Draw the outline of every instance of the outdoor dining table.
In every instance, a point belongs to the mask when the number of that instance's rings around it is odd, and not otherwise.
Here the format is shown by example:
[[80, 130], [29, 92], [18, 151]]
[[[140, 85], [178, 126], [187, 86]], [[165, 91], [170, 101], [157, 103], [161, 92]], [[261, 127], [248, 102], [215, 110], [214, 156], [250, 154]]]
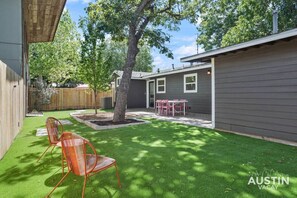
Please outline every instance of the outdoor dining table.
[[[175, 113], [179, 113], [183, 112], [183, 115], [187, 114], [186, 113], [186, 104], [188, 101], [184, 99], [178, 100], [179, 99], [175, 99], [173, 100], [156, 100], [155, 109], [156, 114], [157, 114], [161, 115], [163, 111], [163, 108], [167, 109], [166, 112], [169, 108], [172, 109], [172, 116], [175, 116]], [[178, 104], [182, 105], [182, 111], [180, 108], [178, 112], [175, 107], [176, 107], [177, 103]], [[165, 114], [168, 115], [168, 112]]]
[[172, 116], [175, 116], [175, 105], [178, 104], [183, 104], [183, 115], [185, 115], [186, 111], [186, 103], [189, 101], [185, 100], [168, 100], [168, 103], [172, 105], [172, 110], [173, 108], [172, 112]]

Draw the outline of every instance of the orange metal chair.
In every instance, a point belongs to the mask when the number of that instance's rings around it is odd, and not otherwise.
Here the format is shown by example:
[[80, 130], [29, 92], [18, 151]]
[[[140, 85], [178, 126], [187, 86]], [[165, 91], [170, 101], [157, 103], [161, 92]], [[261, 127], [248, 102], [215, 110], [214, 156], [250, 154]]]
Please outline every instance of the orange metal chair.
[[[48, 117], [46, 121], [46, 127], [48, 135], [49, 145], [47, 148], [38, 159], [37, 162], [43, 157], [50, 147], [53, 147], [51, 151], [51, 153], [56, 146], [61, 147], [60, 139], [59, 134], [62, 134], [64, 130], [63, 127], [63, 126], [59, 120], [53, 117]], [[63, 165], [63, 161], [62, 159], [62, 163]]]
[[[55, 189], [60, 185], [70, 172], [76, 175], [80, 176], [84, 176], [84, 182], [82, 192], [82, 197], [84, 197], [85, 188], [88, 177], [92, 176], [96, 173], [100, 172], [114, 166], [116, 170], [116, 174], [118, 181], [118, 185], [121, 189], [120, 179], [116, 163], [116, 160], [108, 157], [102, 156], [97, 154], [95, 149], [89, 141], [74, 133], [68, 132], [64, 132], [61, 137], [61, 141], [63, 153], [67, 161], [68, 171], [47, 196], [48, 198], [52, 194]], [[91, 148], [94, 154], [87, 154], [87, 145]]]

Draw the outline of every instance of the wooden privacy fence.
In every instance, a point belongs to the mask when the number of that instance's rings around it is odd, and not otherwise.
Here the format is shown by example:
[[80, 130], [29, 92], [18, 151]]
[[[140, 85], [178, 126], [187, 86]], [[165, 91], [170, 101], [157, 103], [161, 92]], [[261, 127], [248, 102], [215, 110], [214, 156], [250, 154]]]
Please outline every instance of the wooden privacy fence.
[[[50, 104], [46, 105], [43, 105], [41, 110], [56, 110], [77, 109], [82, 109], [93, 108], [94, 100], [94, 92], [87, 88], [55, 88], [56, 92], [56, 93], [52, 95]], [[102, 105], [101, 104], [101, 98], [108, 97], [112, 97], [112, 91], [108, 91], [106, 92], [100, 92], [97, 96], [97, 106], [99, 109]], [[29, 110], [30, 110], [34, 109], [34, 105], [35, 101], [34, 94], [35, 88], [30, 87], [29, 90]]]
[[12, 143], [14, 139], [18, 133], [23, 124], [23, 119], [25, 116], [25, 93], [26, 87], [23, 78], [16, 73], [0, 60], [0, 160], [8, 149]]

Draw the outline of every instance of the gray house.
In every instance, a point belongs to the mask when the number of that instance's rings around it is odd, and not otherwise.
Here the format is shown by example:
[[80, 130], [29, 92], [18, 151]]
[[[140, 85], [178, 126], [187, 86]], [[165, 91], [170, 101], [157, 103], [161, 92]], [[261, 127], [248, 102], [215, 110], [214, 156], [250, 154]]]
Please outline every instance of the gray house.
[[[137, 72], [133, 71], [132, 73], [130, 85], [128, 95], [127, 104], [127, 108], [145, 108], [146, 106], [146, 81], [143, 77], [152, 73], [144, 72]], [[120, 83], [123, 73], [123, 71], [122, 71], [117, 70], [113, 72], [114, 86], [114, 88], [116, 91], [118, 87]], [[114, 94], [114, 101], [116, 97], [116, 92]]]
[[[218, 49], [182, 58], [181, 62], [205, 62], [211, 64], [211, 111], [213, 128], [245, 134], [284, 140], [297, 141], [297, 29], [291, 30], [236, 45]], [[202, 107], [205, 104], [201, 103]]]
[[185, 99], [189, 102], [187, 104], [191, 112], [196, 113], [211, 114], [211, 74], [210, 70], [211, 68], [211, 64], [207, 63], [205, 64], [198, 64], [194, 66], [163, 71], [157, 73], [144, 76], [143, 78], [146, 79], [146, 87], [147, 93], [146, 102], [147, 100], [146, 108], [154, 108], [155, 102], [156, 100], [165, 99]]
[[27, 87], [29, 80], [28, 49], [28, 44], [36, 42], [47, 42], [53, 40], [60, 17], [62, 13], [66, 0], [54, 0], [40, 1], [28, 0], [24, 1], [20, 0], [0, 0], [0, 25], [1, 29], [0, 34], [0, 138], [0, 159], [2, 158], [21, 128], [23, 123], [23, 119], [27, 110]]

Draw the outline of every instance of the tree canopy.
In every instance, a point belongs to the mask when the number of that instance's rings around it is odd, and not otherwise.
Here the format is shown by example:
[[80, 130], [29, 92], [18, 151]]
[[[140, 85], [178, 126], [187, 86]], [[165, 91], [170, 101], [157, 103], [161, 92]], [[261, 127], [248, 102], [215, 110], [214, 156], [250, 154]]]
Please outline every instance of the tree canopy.
[[105, 91], [110, 88], [111, 74], [111, 65], [110, 56], [106, 56], [103, 51], [106, 49], [104, 37], [104, 34], [101, 33], [100, 27], [100, 23], [96, 20], [92, 19], [87, 11], [87, 16], [80, 20], [80, 26], [83, 31], [83, 39], [81, 43], [81, 64], [79, 68], [79, 75], [82, 81], [88, 84], [90, 88], [94, 91], [95, 101], [94, 106], [96, 115], [97, 113], [97, 108], [96, 104], [97, 98], [97, 94], [101, 91]]
[[[117, 41], [113, 41], [109, 39], [104, 42], [106, 42], [105, 55], [111, 57], [111, 66], [112, 70], [123, 70], [123, 66], [124, 66], [128, 48], [126, 42]], [[152, 58], [150, 47], [147, 45], [142, 45], [138, 54], [136, 58], [136, 63], [134, 69], [133, 67], [133, 71], [136, 71], [151, 72], [154, 66], [153, 63], [153, 56]]]
[[197, 2], [194, 0], [189, 1], [171, 0], [161, 0], [157, 1], [153, 0], [97, 0], [96, 2], [89, 5], [88, 9], [92, 14], [93, 17], [100, 21], [102, 25], [101, 27], [104, 32], [110, 34], [113, 40], [118, 41], [128, 41], [129, 35], [129, 29], [133, 23], [137, 26], [135, 30], [137, 33], [136, 37], [141, 41], [139, 45], [147, 44], [150, 47], [155, 47], [160, 50], [160, 52], [172, 58], [172, 53], [164, 44], [170, 41], [170, 35], [164, 32], [164, 29], [174, 31], [179, 30], [180, 21], [183, 19], [187, 19], [194, 23], [197, 18], [196, 11]]
[[132, 71], [134, 69], [136, 62], [136, 57], [139, 52], [139, 48], [144, 44], [159, 49], [160, 53], [167, 55], [169, 57], [173, 58], [172, 52], [166, 47], [165, 43], [170, 41], [170, 36], [164, 32], [164, 29], [173, 30], [177, 30], [181, 20], [188, 19], [193, 22], [195, 21], [196, 17], [195, 10], [196, 0], [189, 0], [187, 1], [179, 0], [109, 0], [98, 0], [94, 3], [89, 4], [88, 10], [93, 18], [101, 23], [100, 28], [103, 32], [110, 35], [113, 40], [127, 41], [127, 53], [123, 70], [123, 74], [121, 82], [117, 91], [116, 107], [115, 108], [113, 122], [124, 121], [127, 101], [127, 97], [129, 89]]
[[247, 41], [272, 34], [272, 16], [275, 9], [279, 12], [278, 17], [279, 23], [279, 32], [297, 27], [297, 2], [294, 0], [240, 0], [236, 1], [232, 0], [200, 0], [199, 2], [198, 11], [201, 22], [198, 27], [199, 35], [197, 42], [206, 50], [214, 49], [214, 48], [227, 46]]
[[50, 82], [63, 83], [68, 80], [75, 78], [76, 72], [79, 62], [80, 57], [79, 54], [80, 49], [79, 36], [75, 23], [73, 22], [67, 9], [63, 13], [53, 42], [43, 43], [38, 43], [30, 44], [29, 56], [30, 72], [31, 78], [35, 78], [39, 76], [43, 76], [46, 80]]

